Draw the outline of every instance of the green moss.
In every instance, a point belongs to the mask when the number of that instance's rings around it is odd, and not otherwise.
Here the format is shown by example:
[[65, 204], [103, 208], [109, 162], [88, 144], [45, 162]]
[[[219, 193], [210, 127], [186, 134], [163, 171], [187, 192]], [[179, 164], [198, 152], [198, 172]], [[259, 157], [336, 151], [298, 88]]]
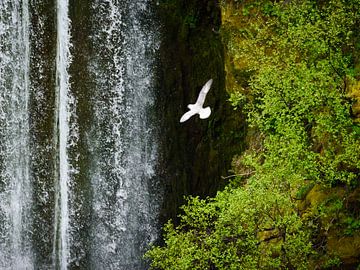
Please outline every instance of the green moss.
[[347, 236], [339, 235], [335, 230], [330, 232], [327, 238], [327, 253], [332, 254], [336, 254], [340, 260], [342, 265], [350, 265], [354, 264], [359, 263], [358, 259], [360, 254], [360, 234], [352, 236]]

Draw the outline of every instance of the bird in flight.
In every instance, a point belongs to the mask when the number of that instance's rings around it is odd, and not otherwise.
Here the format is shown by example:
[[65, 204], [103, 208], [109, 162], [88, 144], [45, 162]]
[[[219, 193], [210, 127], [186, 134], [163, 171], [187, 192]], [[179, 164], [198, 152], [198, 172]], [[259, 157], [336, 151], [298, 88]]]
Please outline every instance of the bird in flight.
[[211, 78], [210, 80], [206, 82], [206, 83], [201, 90], [195, 104], [190, 104], [188, 105], [189, 111], [184, 114], [183, 115], [180, 120], [180, 123], [187, 121], [189, 118], [196, 114], [199, 114], [200, 119], [205, 119], [209, 117], [211, 113], [211, 111], [210, 107], [203, 108], [203, 105], [207, 94], [210, 89], [211, 85], [213, 81]]

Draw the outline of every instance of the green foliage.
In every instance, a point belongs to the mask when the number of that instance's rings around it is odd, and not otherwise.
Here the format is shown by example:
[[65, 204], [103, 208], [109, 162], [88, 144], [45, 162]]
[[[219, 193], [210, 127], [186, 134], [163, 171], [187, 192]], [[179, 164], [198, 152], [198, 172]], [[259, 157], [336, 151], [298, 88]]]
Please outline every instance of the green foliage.
[[[188, 204], [183, 207], [184, 213], [181, 217], [181, 225], [175, 229], [170, 221], [165, 228], [165, 247], [155, 247], [146, 254], [151, 258], [153, 268], [168, 269], [275, 269], [285, 264], [288, 268], [306, 269], [307, 264], [306, 259], [312, 253], [309, 232], [295, 211], [288, 206], [293, 203], [290, 197], [285, 197], [279, 192], [268, 193], [269, 188], [275, 184], [269, 179], [259, 179], [248, 185], [248, 189], [239, 188], [235, 189], [228, 188], [224, 192], [219, 192], [215, 199], [200, 200], [199, 198], [190, 198]], [[267, 245], [273, 240], [274, 245]], [[285, 187], [278, 187], [279, 191]]]
[[[235, 1], [240, 20], [235, 28], [224, 29], [228, 48], [239, 74], [251, 74], [243, 93], [233, 91], [229, 100], [235, 108], [240, 108], [248, 115], [248, 124], [262, 134], [261, 151], [249, 151], [241, 157], [242, 166], [250, 168], [254, 173], [245, 177], [239, 175], [231, 185], [212, 199], [189, 198], [188, 204], [184, 206], [179, 227], [174, 227], [170, 221], [164, 228], [164, 247], [152, 247], [146, 256], [151, 259], [153, 269], [308, 269], [313, 256], [324, 248], [323, 244], [316, 243], [318, 230], [327, 230], [335, 218], [339, 219], [343, 206], [343, 200], [335, 196], [318, 205], [314, 213], [304, 215], [300, 212], [298, 201], [304, 198], [316, 182], [328, 187], [339, 185], [359, 186], [360, 152], [359, 132], [351, 113], [352, 102], [347, 95], [349, 81], [358, 80], [356, 51], [359, 43], [357, 28], [360, 23], [360, 1], [331, 0], [324, 3], [317, 1], [286, 1], [280, 4], [267, 1], [255, 1], [249, 4]], [[346, 232], [350, 234], [360, 228], [358, 220], [348, 220]], [[340, 265], [341, 261], [337, 258], [326, 261], [323, 267]], [[228, 1], [222, 1], [222, 5], [226, 7]]]
[[352, 217], [347, 217], [345, 220], [346, 227], [345, 228], [345, 232], [344, 230], [345, 235], [350, 236], [354, 235], [354, 233], [360, 229], [360, 220]]
[[314, 184], [312, 183], [308, 184], [306, 184], [300, 187], [296, 194], [296, 199], [299, 200], [303, 200], [311, 189], [314, 187]]
[[339, 257], [335, 256], [330, 258], [325, 262], [324, 267], [326, 269], [332, 269], [334, 267], [339, 267], [341, 265], [341, 261]]
[[234, 110], [237, 110], [237, 108], [244, 104], [246, 98], [245, 95], [242, 94], [238, 92], [234, 92], [236, 93], [231, 93], [230, 96], [229, 100]]
[[194, 15], [190, 14], [191, 15], [187, 15], [184, 20], [184, 24], [187, 25], [188, 25], [189, 28], [193, 29], [195, 28], [197, 23], [197, 19]]
[[247, 105], [246, 109], [251, 124], [266, 134], [268, 155], [272, 155], [281, 160], [291, 159], [296, 171], [303, 170], [302, 174], [310, 180], [321, 181], [330, 185], [340, 182], [351, 184], [358, 181], [357, 176], [360, 166], [360, 144], [350, 116], [350, 103], [346, 96], [346, 81], [354, 65], [352, 55], [344, 51], [354, 51], [356, 44], [350, 42], [356, 40], [353, 31], [355, 22], [359, 22], [359, 2], [349, 3], [333, 0], [326, 6], [318, 6], [310, 0], [291, 5], [286, 8], [273, 6], [272, 10], [276, 15], [250, 24], [252, 36], [246, 34], [241, 38], [245, 41], [234, 47], [236, 57], [248, 59], [250, 69], [256, 71], [250, 82], [251, 92], [255, 100]]

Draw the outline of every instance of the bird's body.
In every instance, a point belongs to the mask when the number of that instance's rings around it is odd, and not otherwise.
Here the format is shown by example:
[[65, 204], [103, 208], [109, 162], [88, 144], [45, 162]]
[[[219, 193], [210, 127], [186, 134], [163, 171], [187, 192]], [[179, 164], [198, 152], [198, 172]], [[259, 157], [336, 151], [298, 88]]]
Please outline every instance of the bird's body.
[[210, 107], [203, 108], [203, 105], [207, 94], [210, 89], [211, 85], [213, 81], [211, 78], [203, 87], [200, 92], [196, 102], [195, 104], [190, 104], [188, 105], [189, 111], [184, 114], [181, 118], [180, 121], [181, 123], [186, 121], [191, 117], [196, 114], [199, 114], [200, 119], [205, 119], [209, 117], [211, 113], [211, 111]]

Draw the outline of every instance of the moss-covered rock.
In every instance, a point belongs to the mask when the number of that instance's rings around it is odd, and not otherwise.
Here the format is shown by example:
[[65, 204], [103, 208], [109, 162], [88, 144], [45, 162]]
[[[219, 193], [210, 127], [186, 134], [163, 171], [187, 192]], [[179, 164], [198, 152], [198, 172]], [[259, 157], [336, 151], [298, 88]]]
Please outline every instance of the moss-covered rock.
[[356, 117], [355, 121], [358, 123], [360, 123], [360, 80], [355, 82], [350, 83], [349, 89], [348, 96], [354, 100], [354, 102], [352, 106], [352, 112], [354, 117]]
[[[298, 201], [298, 210], [304, 223], [314, 227], [313, 234], [314, 249], [318, 252], [319, 256], [313, 259], [310, 269], [356, 269], [360, 262], [359, 244], [360, 224], [359, 193], [360, 189], [343, 185], [329, 187], [320, 183], [316, 184], [312, 181], [306, 181], [300, 190], [296, 191], [292, 196]], [[246, 1], [227, 0], [222, 2], [222, 26], [221, 31], [224, 42], [225, 53], [226, 89], [230, 94], [234, 94], [232, 101], [233, 105], [241, 107], [244, 100], [251, 102], [254, 94], [248, 85], [253, 54], [238, 55], [238, 51], [246, 42], [246, 36], [253, 36], [250, 25], [255, 24], [261, 19], [261, 14], [256, 16], [260, 7], [265, 15], [268, 10], [265, 1]], [[353, 130], [360, 135], [358, 123], [360, 114], [359, 91], [360, 83], [355, 75], [356, 80], [345, 81], [348, 90], [347, 95], [352, 101], [352, 117], [354, 121]], [[256, 129], [247, 129], [245, 154], [257, 155], [263, 151], [261, 135]], [[235, 175], [247, 176], [251, 174], [251, 168], [242, 165], [244, 154], [234, 157], [232, 164]], [[356, 50], [351, 49], [351, 53], [354, 64], [354, 73], [358, 70], [359, 55]], [[272, 230], [258, 233], [261, 240], [270, 239], [274, 241], [272, 237], [274, 232]], [[270, 44], [267, 49], [271, 51]], [[354, 38], [358, 39], [357, 34]]]
[[319, 184], [311, 186], [304, 198], [299, 201], [299, 208], [302, 213], [302, 220], [318, 220], [318, 230], [314, 237], [314, 244], [319, 251], [320, 256], [314, 259], [312, 263], [312, 268], [323, 269], [354, 269], [360, 262], [360, 223], [359, 218], [360, 213], [358, 208], [360, 199], [360, 188], [350, 190], [344, 186], [330, 187], [325, 187]]

